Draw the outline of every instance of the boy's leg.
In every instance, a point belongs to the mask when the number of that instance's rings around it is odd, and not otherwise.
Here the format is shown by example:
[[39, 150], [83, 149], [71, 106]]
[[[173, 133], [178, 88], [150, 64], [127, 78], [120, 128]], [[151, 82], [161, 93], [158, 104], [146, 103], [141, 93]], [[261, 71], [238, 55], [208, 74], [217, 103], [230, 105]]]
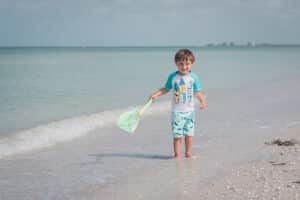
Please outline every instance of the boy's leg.
[[192, 156], [191, 149], [192, 151], [192, 138], [194, 135], [194, 126], [195, 118], [195, 114], [192, 110], [192, 112], [190, 112], [186, 115], [185, 119], [185, 121], [186, 119], [183, 131], [184, 129], [185, 141], [185, 154], [186, 158], [191, 158]]
[[174, 150], [174, 156], [176, 159], [180, 159], [180, 152], [181, 138], [174, 138], [173, 142]]
[[192, 154], [191, 155], [192, 141], [192, 136], [185, 136], [185, 154], [186, 158], [191, 158]]

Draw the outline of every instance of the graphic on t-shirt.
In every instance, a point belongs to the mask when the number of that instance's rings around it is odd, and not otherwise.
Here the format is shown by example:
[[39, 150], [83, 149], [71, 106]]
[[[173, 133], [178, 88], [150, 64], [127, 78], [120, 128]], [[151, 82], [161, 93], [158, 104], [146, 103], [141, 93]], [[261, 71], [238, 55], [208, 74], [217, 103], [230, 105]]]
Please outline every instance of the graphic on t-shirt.
[[187, 93], [186, 95], [187, 89], [187, 85], [186, 85], [184, 80], [182, 77], [179, 82], [179, 84], [176, 82], [175, 81], [174, 89], [175, 103], [178, 104], [181, 98], [181, 101], [183, 104], [186, 103], [187, 99]]
[[175, 103], [178, 104], [179, 102], [180, 90], [178, 85], [175, 81], [174, 89], [174, 93]]
[[182, 98], [182, 102], [183, 104], [186, 103], [186, 94], [187, 88], [185, 82], [183, 78], [181, 78], [180, 81], [179, 86], [180, 90], [180, 94]]
[[193, 82], [191, 81], [189, 81], [188, 85], [187, 94], [188, 102], [191, 103], [192, 102], [193, 94]]

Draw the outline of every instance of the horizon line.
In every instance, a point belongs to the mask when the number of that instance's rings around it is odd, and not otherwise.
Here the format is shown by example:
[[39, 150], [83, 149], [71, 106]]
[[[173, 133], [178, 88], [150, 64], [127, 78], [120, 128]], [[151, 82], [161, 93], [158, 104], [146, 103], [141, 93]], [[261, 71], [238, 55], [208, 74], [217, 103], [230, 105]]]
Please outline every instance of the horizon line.
[[247, 43], [243, 44], [236, 44], [232, 45], [231, 46], [229, 42], [225, 42], [221, 43], [208, 43], [204, 45], [160, 45], [162, 46], [156, 45], [131, 45], [133, 46], [125, 45], [119, 45], [121, 46], [115, 45], [105, 45], [101, 46], [101, 45], [97, 46], [83, 45], [70, 45], [62, 46], [64, 45], [51, 46], [53, 45], [37, 46], [33, 45], [33, 46], [17, 46], [12, 45], [6, 46], [1, 46], [0, 44], [0, 48], [179, 48], [185, 47], [196, 48], [207, 48], [222, 47], [226, 48], [231, 47], [247, 47], [251, 48], [260, 47], [266, 47], [270, 46], [273, 47], [300, 47], [300, 42], [299, 44], [281, 43], [257, 43], [251, 46], [250, 47]]

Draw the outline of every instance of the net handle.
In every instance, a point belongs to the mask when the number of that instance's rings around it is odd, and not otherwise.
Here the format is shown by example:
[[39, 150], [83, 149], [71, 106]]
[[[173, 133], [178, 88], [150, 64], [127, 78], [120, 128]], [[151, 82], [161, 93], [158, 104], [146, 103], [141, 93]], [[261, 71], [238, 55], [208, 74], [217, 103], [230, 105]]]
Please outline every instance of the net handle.
[[153, 102], [153, 101], [151, 98], [138, 112], [139, 116], [141, 117], [144, 113], [145, 110], [150, 107], [150, 106]]

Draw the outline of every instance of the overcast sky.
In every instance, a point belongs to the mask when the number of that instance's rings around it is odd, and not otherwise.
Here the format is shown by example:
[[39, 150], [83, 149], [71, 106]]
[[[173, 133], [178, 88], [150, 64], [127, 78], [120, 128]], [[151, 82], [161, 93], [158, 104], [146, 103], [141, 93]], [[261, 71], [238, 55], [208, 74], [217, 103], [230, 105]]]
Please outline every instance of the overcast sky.
[[257, 42], [300, 44], [300, 0], [0, 0], [0, 46], [155, 46], [178, 45], [203, 45], [209, 43], [231, 42], [244, 43], [250, 41]]

